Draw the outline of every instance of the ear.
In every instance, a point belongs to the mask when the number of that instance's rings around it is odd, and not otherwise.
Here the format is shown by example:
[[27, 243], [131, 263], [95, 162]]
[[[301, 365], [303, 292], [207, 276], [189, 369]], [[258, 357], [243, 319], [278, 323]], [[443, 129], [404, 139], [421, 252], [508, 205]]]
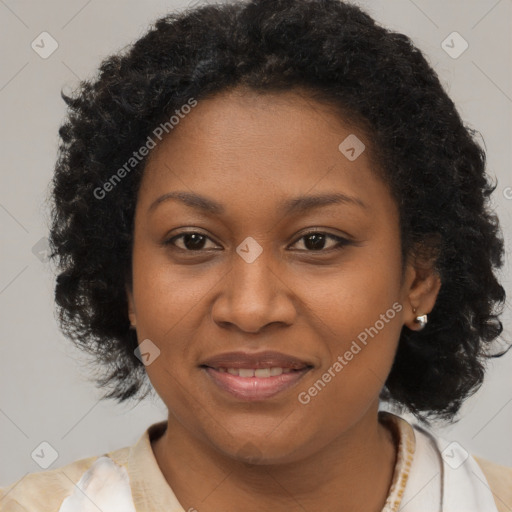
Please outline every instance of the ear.
[[128, 285], [126, 283], [125, 288], [128, 305], [128, 314], [132, 329], [136, 327], [136, 317], [135, 308], [132, 291]]
[[407, 265], [405, 283], [406, 304], [409, 304], [405, 308], [405, 325], [412, 330], [420, 330], [420, 325], [415, 320], [416, 316], [428, 315], [434, 307], [442, 283], [440, 277], [435, 268], [435, 256], [427, 257], [418, 255], [411, 257]]

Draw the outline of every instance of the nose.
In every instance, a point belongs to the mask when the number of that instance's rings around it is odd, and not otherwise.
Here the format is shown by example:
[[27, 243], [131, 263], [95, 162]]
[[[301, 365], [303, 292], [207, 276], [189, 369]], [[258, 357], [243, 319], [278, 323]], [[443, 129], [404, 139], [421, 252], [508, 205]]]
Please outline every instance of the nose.
[[237, 255], [233, 259], [233, 266], [224, 278], [220, 287], [221, 291], [216, 298], [212, 311], [212, 315], [215, 322], [224, 328], [234, 326], [247, 333], [258, 333], [268, 325], [276, 323], [284, 325], [292, 325], [296, 317], [296, 302], [293, 291], [293, 282], [289, 282], [291, 278], [283, 274], [282, 267], [277, 263], [272, 263], [264, 251], [256, 260], [249, 263]]

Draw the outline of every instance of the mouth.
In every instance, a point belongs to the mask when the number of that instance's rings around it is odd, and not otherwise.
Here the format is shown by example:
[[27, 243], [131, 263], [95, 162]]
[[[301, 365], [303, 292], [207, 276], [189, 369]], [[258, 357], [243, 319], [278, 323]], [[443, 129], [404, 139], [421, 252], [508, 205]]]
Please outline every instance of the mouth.
[[292, 372], [300, 371], [300, 369], [295, 369], [279, 367], [255, 368], [243, 368], [223, 367], [211, 368], [222, 373], [226, 373], [244, 378], [250, 378], [254, 377], [261, 378], [268, 378], [273, 377]]
[[207, 360], [200, 366], [209, 378], [209, 382], [214, 384], [216, 388], [224, 394], [228, 394], [239, 400], [250, 401], [261, 401], [272, 397], [294, 386], [307, 372], [313, 368], [312, 364], [289, 355], [269, 351], [256, 354], [251, 354], [239, 352], [218, 355]]

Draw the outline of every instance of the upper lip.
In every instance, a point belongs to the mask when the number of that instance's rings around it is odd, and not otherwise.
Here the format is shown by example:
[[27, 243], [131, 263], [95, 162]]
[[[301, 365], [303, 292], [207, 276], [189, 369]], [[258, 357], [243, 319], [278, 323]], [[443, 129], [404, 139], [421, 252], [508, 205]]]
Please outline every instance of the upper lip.
[[203, 361], [200, 365], [215, 368], [239, 368], [253, 369], [279, 367], [284, 368], [301, 369], [313, 366], [309, 363], [293, 356], [274, 351], [266, 351], [254, 353], [243, 352], [239, 351], [219, 354], [211, 357]]

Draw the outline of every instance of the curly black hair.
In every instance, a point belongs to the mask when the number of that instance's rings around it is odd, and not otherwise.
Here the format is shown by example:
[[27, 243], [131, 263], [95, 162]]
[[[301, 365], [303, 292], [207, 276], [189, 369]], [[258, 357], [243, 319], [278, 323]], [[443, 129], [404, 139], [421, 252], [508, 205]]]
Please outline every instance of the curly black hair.
[[[203, 6], [169, 14], [157, 20], [144, 36], [125, 49], [103, 60], [93, 80], [83, 80], [72, 94], [61, 93], [69, 112], [59, 131], [61, 141], [52, 184], [52, 224], [49, 239], [52, 259], [58, 262], [55, 296], [61, 330], [99, 363], [102, 375], [94, 377], [98, 386], [107, 390], [103, 397], [122, 401], [150, 392], [143, 363], [134, 354], [138, 341], [129, 323], [125, 285], [131, 286], [131, 259], [134, 211], [146, 157], [139, 159], [128, 172], [126, 163], [157, 128], [192, 99], [199, 100], [236, 87], [245, 87], [259, 93], [298, 90], [308, 91], [309, 97], [326, 104], [367, 130], [376, 159], [399, 209], [403, 261], [420, 250], [435, 257], [435, 269], [443, 283], [425, 329], [415, 332], [403, 326], [394, 363], [380, 398], [412, 413], [421, 421], [429, 422], [429, 418], [453, 419], [465, 399], [481, 387], [487, 358], [503, 354], [490, 354], [490, 345], [504, 330], [499, 318], [506, 296], [495, 272], [503, 265], [504, 244], [497, 217], [491, 210], [489, 197], [496, 187], [487, 179], [485, 150], [476, 142], [476, 131], [466, 126], [425, 57], [407, 36], [384, 28], [357, 6], [337, 0], [253, 0]], [[113, 184], [111, 177], [125, 164], [122, 182]], [[108, 194], [97, 193], [110, 183]]]

